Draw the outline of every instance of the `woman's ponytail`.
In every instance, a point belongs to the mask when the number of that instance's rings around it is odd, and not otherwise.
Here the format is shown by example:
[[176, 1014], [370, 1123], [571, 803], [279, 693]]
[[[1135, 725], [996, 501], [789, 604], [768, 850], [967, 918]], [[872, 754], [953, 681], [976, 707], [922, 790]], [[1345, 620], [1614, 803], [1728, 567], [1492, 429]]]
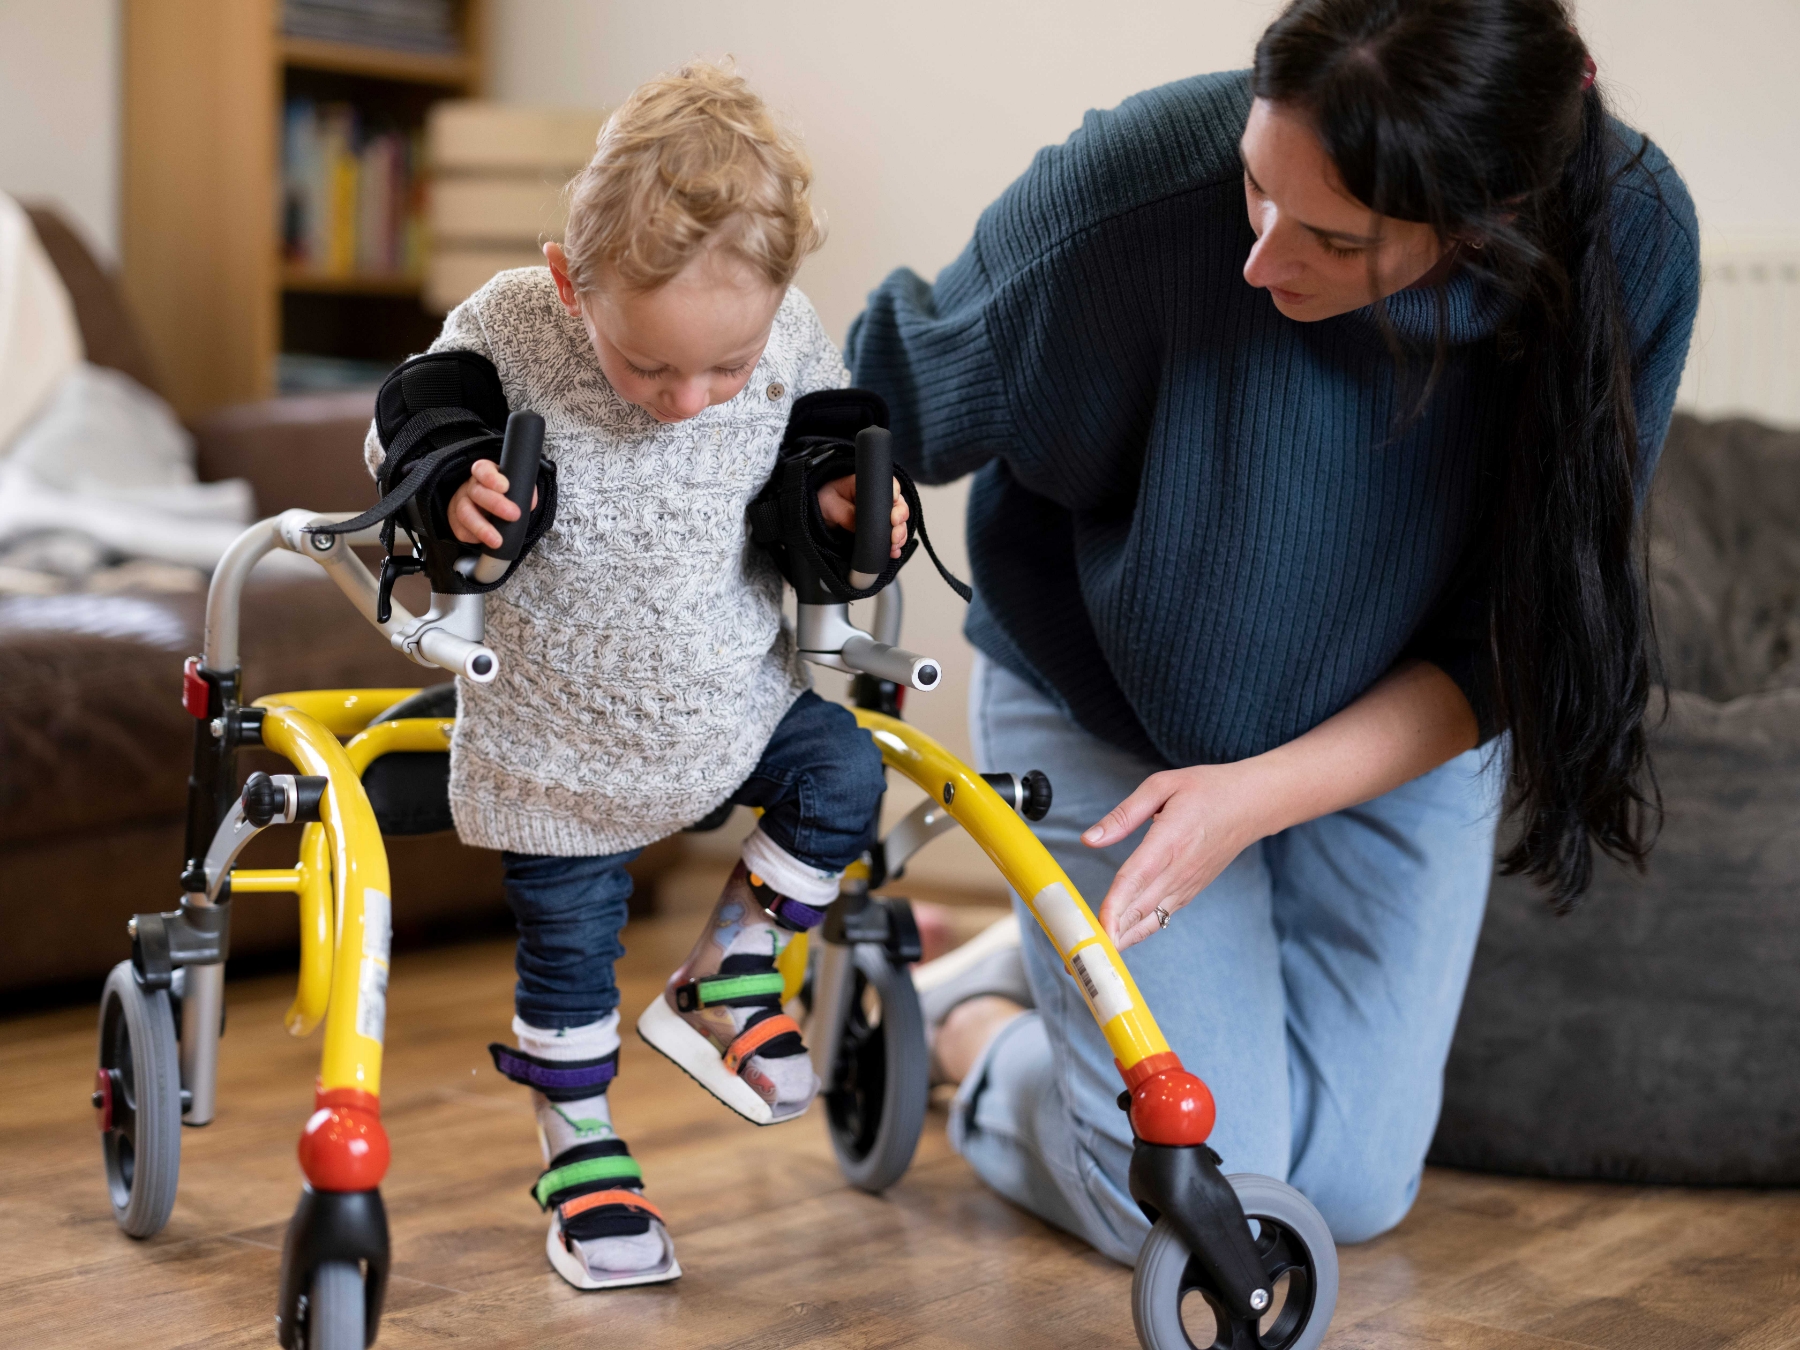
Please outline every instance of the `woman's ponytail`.
[[1656, 672], [1641, 550], [1635, 537], [1641, 465], [1631, 381], [1631, 350], [1608, 227], [1608, 202], [1618, 151], [1598, 88], [1583, 92], [1577, 144], [1541, 213], [1541, 250], [1514, 326], [1522, 365], [1517, 426], [1506, 454], [1492, 537], [1494, 568], [1490, 634], [1499, 715], [1512, 734], [1509, 794], [1517, 835], [1501, 866], [1539, 881], [1561, 907], [1588, 889], [1592, 870], [1590, 841], [1617, 858], [1641, 865], [1654, 836], [1661, 806], [1647, 752], [1645, 719]]

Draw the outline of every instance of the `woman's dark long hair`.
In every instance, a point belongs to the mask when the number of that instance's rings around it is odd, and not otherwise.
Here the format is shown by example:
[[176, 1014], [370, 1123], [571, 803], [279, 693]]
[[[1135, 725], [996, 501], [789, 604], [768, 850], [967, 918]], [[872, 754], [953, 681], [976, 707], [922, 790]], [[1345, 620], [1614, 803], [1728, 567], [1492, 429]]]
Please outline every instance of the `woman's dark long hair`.
[[1499, 492], [1490, 509], [1488, 634], [1492, 685], [1502, 725], [1512, 733], [1508, 806], [1517, 834], [1502, 867], [1540, 882], [1558, 908], [1573, 904], [1591, 883], [1592, 846], [1641, 867], [1660, 819], [1660, 801], [1646, 751], [1646, 715], [1657, 667], [1640, 549], [1634, 546], [1639, 458], [1629, 337], [1608, 229], [1608, 198], [1622, 159], [1586, 50], [1561, 0], [1294, 0], [1256, 47], [1255, 95], [1306, 113], [1351, 194], [1383, 216], [1431, 224], [1444, 241], [1459, 241], [1462, 264], [1514, 302], [1501, 336], [1517, 395], [1513, 424], [1503, 439]]

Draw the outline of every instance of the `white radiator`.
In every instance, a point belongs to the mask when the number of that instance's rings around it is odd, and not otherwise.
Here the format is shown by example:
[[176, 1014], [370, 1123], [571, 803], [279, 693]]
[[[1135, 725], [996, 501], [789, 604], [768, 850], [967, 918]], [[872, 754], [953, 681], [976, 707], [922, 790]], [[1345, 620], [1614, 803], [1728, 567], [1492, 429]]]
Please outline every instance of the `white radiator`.
[[1693, 342], [1677, 401], [1681, 409], [1707, 417], [1746, 416], [1774, 425], [1800, 426], [1800, 242], [1773, 245], [1705, 247], [1702, 253], [1702, 293]]

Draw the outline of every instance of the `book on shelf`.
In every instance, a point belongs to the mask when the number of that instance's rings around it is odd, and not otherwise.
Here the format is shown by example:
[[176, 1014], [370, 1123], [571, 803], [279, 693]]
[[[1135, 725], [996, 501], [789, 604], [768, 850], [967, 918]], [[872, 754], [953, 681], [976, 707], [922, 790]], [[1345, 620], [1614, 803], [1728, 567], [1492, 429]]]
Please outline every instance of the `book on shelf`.
[[289, 36], [432, 55], [460, 55], [456, 0], [284, 0], [282, 11], [282, 32]]
[[368, 125], [351, 104], [295, 99], [287, 104], [284, 122], [282, 236], [282, 261], [293, 271], [320, 278], [404, 278], [417, 276], [423, 268], [422, 191], [422, 139], [417, 131]]

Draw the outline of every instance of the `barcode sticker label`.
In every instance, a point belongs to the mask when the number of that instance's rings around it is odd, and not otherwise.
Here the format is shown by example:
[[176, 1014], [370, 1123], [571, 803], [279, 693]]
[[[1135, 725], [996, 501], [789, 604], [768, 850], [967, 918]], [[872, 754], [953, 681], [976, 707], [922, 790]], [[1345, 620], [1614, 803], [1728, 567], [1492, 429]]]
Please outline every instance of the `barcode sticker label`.
[[378, 1041], [383, 1038], [385, 1023], [385, 994], [388, 977], [387, 963], [366, 955], [361, 962], [356, 1018], [356, 1029], [359, 1035]]
[[1095, 936], [1094, 930], [1081, 908], [1061, 883], [1052, 883], [1041, 890], [1033, 897], [1032, 907], [1050, 934], [1060, 953], [1068, 953]]
[[1132, 1000], [1124, 981], [1098, 946], [1091, 946], [1075, 953], [1071, 959], [1071, 965], [1097, 1020], [1102, 1026], [1132, 1007]]
[[391, 901], [387, 894], [371, 888], [364, 889], [362, 953], [366, 957], [373, 957], [385, 963], [390, 959], [391, 939]]

